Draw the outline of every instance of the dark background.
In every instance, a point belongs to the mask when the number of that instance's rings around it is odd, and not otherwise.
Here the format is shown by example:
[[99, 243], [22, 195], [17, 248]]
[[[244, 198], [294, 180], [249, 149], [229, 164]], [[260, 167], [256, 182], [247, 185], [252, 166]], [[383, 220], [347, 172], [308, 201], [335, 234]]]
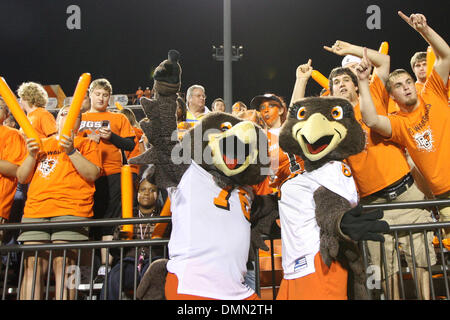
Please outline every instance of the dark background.
[[[114, 94], [134, 93], [138, 86], [152, 86], [151, 72], [167, 55], [169, 49], [178, 49], [182, 56], [182, 91], [196, 83], [204, 85], [206, 89], [208, 107], [214, 99], [223, 95], [223, 63], [212, 59], [212, 45], [223, 45], [223, 2], [219, 0], [87, 0], [79, 1], [53, 0], [0, 0], [0, 73], [14, 91], [23, 81], [34, 81], [44, 84], [60, 84], [67, 96], [72, 95], [79, 77], [84, 72], [91, 73], [93, 79], [105, 77], [112, 82]], [[295, 68], [312, 57], [313, 67], [327, 76], [330, 70], [341, 63], [342, 58], [323, 50], [322, 45], [331, 46], [337, 39], [377, 49], [384, 40], [390, 43], [391, 69], [402, 68], [410, 70], [409, 61], [414, 52], [427, 50], [426, 42], [396, 14], [401, 9], [406, 15], [419, 12], [425, 14], [429, 24], [448, 42], [448, 1], [434, 0], [393, 0], [389, 1], [341, 0], [302, 1], [298, 0], [232, 0], [232, 44], [244, 46], [244, 56], [241, 61], [233, 62], [233, 101], [241, 100], [248, 104], [253, 96], [270, 91], [282, 96], [289, 102], [295, 79]], [[70, 15], [66, 13], [67, 6], [77, 4], [81, 10], [81, 30], [67, 30], [66, 21]], [[381, 30], [369, 30], [365, 24], [370, 15], [366, 12], [368, 5], [378, 5], [381, 9]], [[318, 94], [321, 88], [311, 79], [307, 89], [308, 96]]]

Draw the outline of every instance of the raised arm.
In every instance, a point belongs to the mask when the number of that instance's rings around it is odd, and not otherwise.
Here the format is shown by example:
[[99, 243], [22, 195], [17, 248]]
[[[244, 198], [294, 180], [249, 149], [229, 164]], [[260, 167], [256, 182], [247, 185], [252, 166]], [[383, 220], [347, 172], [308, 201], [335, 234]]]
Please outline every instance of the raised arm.
[[296, 80], [293, 91], [291, 99], [290, 104], [291, 105], [295, 102], [303, 98], [304, 98], [307, 83], [311, 75], [313, 69], [311, 66], [312, 61], [309, 58], [308, 62], [297, 67], [296, 72]]
[[427, 42], [432, 48], [436, 57], [434, 67], [436, 71], [440, 76], [445, 84], [447, 85], [450, 68], [450, 48], [446, 41], [436, 32], [430, 27], [427, 23], [426, 17], [422, 14], [412, 14], [408, 17], [402, 11], [398, 11], [399, 16], [421, 35]]
[[372, 67], [368, 58], [368, 50], [364, 47], [363, 54], [363, 58], [361, 62], [356, 69], [357, 73], [359, 93], [360, 107], [363, 122], [369, 127], [374, 130], [381, 135], [387, 137], [391, 137], [392, 131], [391, 125], [389, 120], [386, 116], [378, 115], [374, 104], [371, 95], [369, 87], [369, 78], [371, 71]]
[[[385, 83], [388, 77], [390, 69], [390, 56], [381, 53], [376, 50], [371, 49], [367, 49], [367, 55], [368, 59], [373, 66], [375, 66], [375, 72], [382, 82]], [[363, 47], [339, 40], [338, 39], [332, 47], [324, 46], [323, 48], [328, 51], [336, 54], [341, 56], [350, 55], [356, 56], [362, 58], [363, 56]]]

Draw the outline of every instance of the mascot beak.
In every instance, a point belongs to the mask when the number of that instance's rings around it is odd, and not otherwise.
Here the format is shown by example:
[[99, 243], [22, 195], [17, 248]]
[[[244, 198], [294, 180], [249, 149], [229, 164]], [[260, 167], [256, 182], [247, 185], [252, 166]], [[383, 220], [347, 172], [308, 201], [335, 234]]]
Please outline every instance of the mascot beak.
[[347, 130], [344, 125], [336, 121], [329, 121], [322, 113], [315, 113], [309, 117], [306, 121], [301, 121], [294, 125], [292, 129], [292, 135], [298, 142], [304, 154], [309, 160], [314, 161], [319, 160], [334, 150], [345, 137], [347, 132]]
[[242, 172], [251, 164], [256, 163], [256, 159], [258, 155], [257, 144], [257, 136], [256, 129], [253, 123], [249, 121], [244, 121], [239, 123], [227, 130], [221, 133], [212, 133], [208, 135], [208, 144], [211, 150], [213, 163], [215, 166], [227, 176], [232, 176]]

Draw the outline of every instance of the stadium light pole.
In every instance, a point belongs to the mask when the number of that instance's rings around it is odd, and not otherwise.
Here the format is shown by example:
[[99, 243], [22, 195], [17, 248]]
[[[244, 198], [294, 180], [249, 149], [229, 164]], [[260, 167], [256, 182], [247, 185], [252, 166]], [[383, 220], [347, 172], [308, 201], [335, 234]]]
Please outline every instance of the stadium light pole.
[[231, 113], [232, 101], [232, 53], [231, 30], [231, 0], [224, 0], [224, 23], [223, 27], [224, 45], [223, 44], [224, 53], [224, 99], [226, 107], [226, 112]]

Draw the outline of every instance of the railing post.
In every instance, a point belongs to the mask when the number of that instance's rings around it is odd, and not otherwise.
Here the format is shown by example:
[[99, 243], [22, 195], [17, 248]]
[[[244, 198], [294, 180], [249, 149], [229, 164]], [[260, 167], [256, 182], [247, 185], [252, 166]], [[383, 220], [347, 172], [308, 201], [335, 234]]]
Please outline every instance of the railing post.
[[11, 253], [9, 252], [8, 251], [6, 264], [5, 271], [5, 275], [3, 283], [3, 285], [2, 300], [5, 300], [7, 285], [8, 276], [10, 260]]
[[[47, 276], [46, 289], [45, 300], [48, 300], [49, 298], [49, 294], [50, 282], [52, 266], [53, 254], [53, 250], [50, 250], [49, 253], [49, 261], [47, 271]], [[56, 291], [55, 293], [55, 298], [56, 296]]]
[[[363, 259], [364, 271], [365, 276], [364, 277], [366, 281], [365, 283], [366, 289], [368, 292], [369, 301], [370, 300], [372, 300], [372, 290], [367, 287], [367, 273], [369, 265], [368, 264], [368, 254], [367, 241], [365, 240], [360, 242]], [[381, 283], [381, 278], [380, 280], [380, 285]]]
[[401, 296], [404, 301], [405, 298], [405, 294], [403, 278], [403, 274], [401, 266], [401, 259], [399, 249], [399, 247], [398, 232], [396, 231], [394, 232], [395, 240], [395, 250], [397, 257], [398, 266], [399, 270], [399, 276], [398, 274], [399, 279]]
[[444, 279], [445, 286], [446, 290], [446, 296], [448, 301], [450, 298], [450, 294], [449, 287], [448, 278], [447, 274], [448, 270], [444, 254], [444, 250], [443, 248], [441, 231], [442, 230], [438, 229], [438, 237], [440, 248], [440, 249], [442, 264]]
[[417, 274], [416, 263], [414, 246], [413, 241], [413, 237], [411, 231], [409, 231], [409, 237], [411, 252], [412, 264], [413, 272], [413, 276], [415, 287], [416, 298], [419, 299], [421, 296]]
[[428, 243], [427, 230], [424, 230], [423, 232], [425, 247], [427, 262], [428, 271], [429, 275], [430, 288], [432, 300], [434, 300], [436, 299], [435, 295], [434, 288], [432, 273], [431, 267], [430, 254], [428, 246]]
[[261, 297], [261, 292], [260, 273], [260, 267], [259, 262], [260, 264], [259, 253], [259, 249], [257, 248], [253, 249], [255, 250], [254, 257], [255, 255], [255, 286], [256, 292], [259, 297]]

